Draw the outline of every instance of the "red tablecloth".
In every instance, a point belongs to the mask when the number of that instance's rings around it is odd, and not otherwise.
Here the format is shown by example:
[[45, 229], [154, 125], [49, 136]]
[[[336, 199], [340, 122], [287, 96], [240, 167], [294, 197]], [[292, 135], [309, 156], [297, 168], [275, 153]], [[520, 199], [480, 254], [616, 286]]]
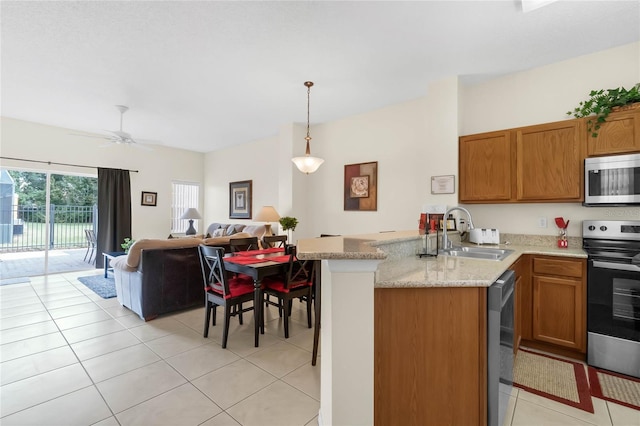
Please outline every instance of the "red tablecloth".
[[228, 262], [240, 264], [248, 264], [261, 263], [269, 261], [270, 259], [261, 258], [246, 256], [235, 256], [231, 257], [225, 257], [223, 261]]
[[273, 248], [264, 249], [260, 250], [256, 250], [242, 251], [234, 253], [235, 255], [240, 256], [254, 256], [262, 254], [268, 254], [273, 253], [284, 252], [284, 248], [279, 248], [275, 247]]
[[242, 255], [240, 256], [232, 256], [224, 258], [225, 262], [235, 263], [244, 265], [257, 263], [270, 262], [284, 263], [288, 262], [290, 257], [289, 255], [275, 256], [269, 256], [265, 257], [261, 256], [256, 256]]

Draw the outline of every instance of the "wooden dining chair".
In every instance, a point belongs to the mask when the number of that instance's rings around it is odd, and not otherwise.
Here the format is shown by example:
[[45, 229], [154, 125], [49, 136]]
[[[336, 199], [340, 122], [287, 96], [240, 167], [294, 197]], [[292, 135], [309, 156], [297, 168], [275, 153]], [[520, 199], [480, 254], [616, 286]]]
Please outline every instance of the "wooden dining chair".
[[302, 298], [306, 301], [308, 327], [312, 328], [311, 317], [312, 289], [315, 273], [315, 262], [312, 260], [299, 260], [296, 255], [294, 250], [290, 255], [288, 264], [286, 270], [286, 274], [282, 277], [265, 277], [263, 282], [263, 295], [272, 295], [278, 299], [279, 307], [283, 312], [285, 338], [289, 338], [289, 318], [293, 299]]
[[258, 242], [258, 237], [248, 237], [244, 238], [230, 238], [229, 241], [230, 250], [232, 253], [240, 251], [255, 250], [260, 249]]
[[273, 235], [269, 236], [263, 236], [263, 246], [265, 249], [274, 247], [283, 248], [287, 245], [287, 235]]
[[254, 287], [252, 279], [244, 276], [229, 278], [225, 269], [223, 258], [225, 250], [221, 247], [214, 247], [201, 244], [199, 248], [199, 253], [205, 292], [205, 319], [203, 336], [208, 338], [209, 324], [216, 326], [216, 309], [218, 305], [224, 308], [224, 316], [222, 344], [222, 348], [226, 348], [230, 321], [231, 317], [237, 315], [241, 325], [243, 322], [242, 313], [252, 311], [254, 306], [243, 308], [243, 303], [254, 301]]

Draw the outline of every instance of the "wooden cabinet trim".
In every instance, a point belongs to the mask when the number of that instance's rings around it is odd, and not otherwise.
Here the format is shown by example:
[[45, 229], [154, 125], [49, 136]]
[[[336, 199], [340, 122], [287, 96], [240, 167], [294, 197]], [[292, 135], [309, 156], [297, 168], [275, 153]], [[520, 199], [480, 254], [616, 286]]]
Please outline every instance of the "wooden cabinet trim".
[[580, 259], [569, 259], [557, 257], [543, 257], [535, 256], [533, 263], [533, 273], [538, 274], [557, 275], [562, 276], [580, 278], [584, 277], [584, 267], [585, 269], [584, 261], [580, 261]]

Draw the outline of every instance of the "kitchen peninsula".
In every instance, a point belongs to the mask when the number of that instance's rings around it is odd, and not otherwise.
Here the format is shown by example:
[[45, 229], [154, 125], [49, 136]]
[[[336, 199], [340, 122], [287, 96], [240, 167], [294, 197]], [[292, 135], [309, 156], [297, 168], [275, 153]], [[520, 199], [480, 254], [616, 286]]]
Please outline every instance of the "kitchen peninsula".
[[486, 370], [486, 289], [524, 253], [576, 257], [587, 257], [580, 248], [558, 249], [536, 246], [508, 246], [515, 251], [503, 261], [495, 261], [439, 256], [435, 258], [419, 258], [416, 254], [422, 251], [424, 238], [416, 230], [341, 237], [329, 237], [298, 241], [298, 256], [302, 259], [322, 260], [321, 309], [321, 405], [318, 423], [335, 425], [448, 424], [485, 425], [487, 417]]

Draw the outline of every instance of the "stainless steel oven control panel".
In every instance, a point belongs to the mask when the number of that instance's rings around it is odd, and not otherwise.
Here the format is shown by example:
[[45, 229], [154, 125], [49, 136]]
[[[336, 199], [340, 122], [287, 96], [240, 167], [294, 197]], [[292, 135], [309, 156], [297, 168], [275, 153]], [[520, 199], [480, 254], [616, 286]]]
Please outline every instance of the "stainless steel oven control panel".
[[599, 239], [627, 240], [640, 241], [640, 221], [618, 221], [596, 220], [584, 220], [582, 238]]

